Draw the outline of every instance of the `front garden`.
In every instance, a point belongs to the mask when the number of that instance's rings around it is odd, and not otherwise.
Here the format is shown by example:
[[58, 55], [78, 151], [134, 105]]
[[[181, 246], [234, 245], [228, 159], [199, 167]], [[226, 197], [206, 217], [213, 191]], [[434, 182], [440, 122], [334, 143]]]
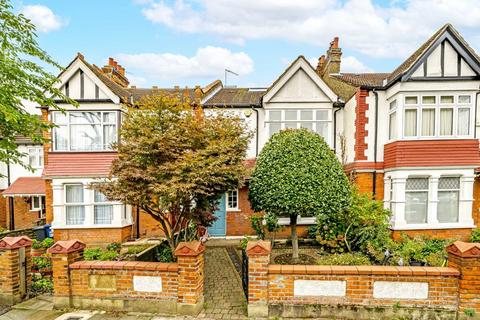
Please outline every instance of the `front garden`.
[[[258, 238], [271, 240], [273, 245], [270, 263], [279, 264], [355, 265], [431, 266], [445, 266], [447, 257], [445, 248], [457, 239], [431, 239], [424, 237], [410, 238], [404, 234], [398, 241], [393, 240], [389, 227], [390, 211], [384, 208], [382, 202], [374, 200], [371, 194], [361, 193], [345, 174], [341, 163], [322, 137], [306, 129], [288, 129], [273, 135], [260, 153], [249, 184], [249, 199], [255, 212], [266, 212], [266, 214], [254, 216], [251, 220], [252, 228], [256, 231]], [[276, 234], [284, 228], [278, 225], [279, 218], [290, 218], [291, 241], [287, 244], [281, 244], [276, 241]], [[299, 239], [297, 228], [298, 217], [316, 217], [316, 225], [309, 227], [305, 239]], [[480, 241], [480, 230], [473, 231], [471, 242]]]

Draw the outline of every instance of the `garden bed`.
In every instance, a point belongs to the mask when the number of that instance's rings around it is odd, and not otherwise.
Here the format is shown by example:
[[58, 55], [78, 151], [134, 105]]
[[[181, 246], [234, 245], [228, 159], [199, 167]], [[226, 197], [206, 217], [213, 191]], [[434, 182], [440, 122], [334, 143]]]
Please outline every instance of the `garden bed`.
[[171, 249], [165, 241], [157, 241], [153, 242], [149, 241], [139, 241], [137, 242], [130, 242], [122, 244], [118, 243], [112, 243], [107, 245], [106, 249], [98, 248], [89, 248], [84, 250], [84, 259], [87, 261], [97, 260], [104, 261], [133, 261], [156, 262], [172, 262], [174, 259]]

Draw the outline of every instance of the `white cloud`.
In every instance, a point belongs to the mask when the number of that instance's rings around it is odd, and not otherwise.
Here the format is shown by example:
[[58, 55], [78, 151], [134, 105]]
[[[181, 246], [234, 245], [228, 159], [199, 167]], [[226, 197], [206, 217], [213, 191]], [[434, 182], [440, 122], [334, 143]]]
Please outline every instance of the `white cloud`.
[[21, 13], [25, 15], [36, 27], [38, 31], [43, 32], [48, 32], [58, 30], [69, 23], [66, 20], [59, 16], [54, 14], [52, 10], [46, 6], [42, 5], [27, 5], [22, 8]]
[[152, 0], [143, 5], [142, 14], [153, 23], [164, 25], [178, 31], [190, 33], [210, 33], [240, 44], [249, 39], [282, 39], [301, 42], [325, 47], [334, 36], [340, 36], [342, 46], [362, 53], [368, 56], [397, 58], [408, 55], [444, 23], [449, 22], [474, 36], [480, 26], [480, 7], [477, 0], [426, 0], [392, 1], [386, 6], [375, 5], [372, 0], [262, 0], [176, 0], [168, 3], [162, 0]]
[[372, 72], [374, 71], [356, 58], [357, 57], [351, 56], [345, 56], [347, 57], [342, 57], [341, 66], [341, 72], [346, 73], [361, 73]]
[[128, 54], [118, 54], [116, 57], [127, 70], [132, 71], [137, 71], [144, 76], [136, 80], [140, 85], [148, 80], [169, 80], [169, 82], [185, 79], [203, 79], [220, 78], [223, 76], [225, 67], [241, 75], [247, 75], [254, 71], [254, 64], [252, 59], [244, 52], [238, 52], [234, 53], [227, 49], [218, 47], [206, 46], [208, 47], [199, 48], [194, 55], [190, 57], [183, 55], [171, 53], [150, 53]]

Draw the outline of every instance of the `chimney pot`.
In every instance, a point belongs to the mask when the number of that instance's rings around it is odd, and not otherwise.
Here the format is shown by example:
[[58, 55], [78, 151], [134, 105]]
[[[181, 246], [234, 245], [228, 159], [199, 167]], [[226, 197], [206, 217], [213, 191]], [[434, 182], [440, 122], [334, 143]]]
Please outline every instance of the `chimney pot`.
[[339, 37], [334, 37], [334, 38], [332, 42], [332, 48], [338, 48], [339, 41]]
[[177, 85], [176, 86], [175, 84], [174, 89], [179, 90], [180, 87]]
[[110, 58], [109, 56], [108, 65], [113, 66], [114, 66], [114, 60], [111, 56]]
[[131, 86], [132, 89], [136, 89], [137, 87], [134, 85]]

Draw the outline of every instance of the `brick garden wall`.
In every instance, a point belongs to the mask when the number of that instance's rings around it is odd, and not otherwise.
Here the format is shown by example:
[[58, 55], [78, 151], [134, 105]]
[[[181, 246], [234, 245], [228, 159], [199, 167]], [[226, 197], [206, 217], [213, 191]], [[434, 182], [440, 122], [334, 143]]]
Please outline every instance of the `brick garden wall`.
[[132, 261], [83, 261], [83, 251], [86, 245], [78, 240], [57, 241], [48, 251], [52, 257], [54, 288], [54, 304], [56, 308], [66, 308], [70, 307], [88, 309], [92, 308], [97, 309], [115, 311], [129, 311], [180, 314], [197, 314], [203, 307], [204, 257], [203, 259], [204, 245], [197, 241], [180, 243], [174, 253], [177, 258], [177, 263], [142, 262]]
[[480, 244], [467, 243], [458, 241], [447, 248], [449, 255], [449, 267], [438, 268], [434, 267], [358, 266], [269, 265], [271, 247], [268, 241], [249, 242], [246, 250], [249, 258], [248, 308], [249, 316], [297, 318], [308, 317], [320, 318], [339, 317], [347, 319], [390, 319], [394, 318], [417, 319], [452, 319], [464, 316], [465, 310], [480, 313]]

